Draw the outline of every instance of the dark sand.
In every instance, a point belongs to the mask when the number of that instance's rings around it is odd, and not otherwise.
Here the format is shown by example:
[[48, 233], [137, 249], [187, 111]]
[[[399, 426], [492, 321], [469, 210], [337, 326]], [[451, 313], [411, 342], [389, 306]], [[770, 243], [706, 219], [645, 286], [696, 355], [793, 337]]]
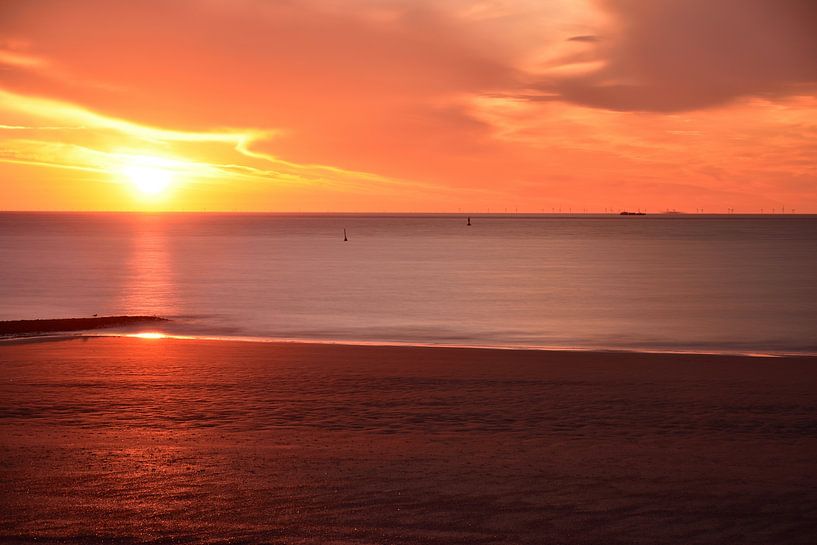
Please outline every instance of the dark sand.
[[199, 542], [325, 544], [659, 544], [814, 544], [817, 540], [817, 359], [580, 353], [94, 338], [0, 346], [0, 543], [159, 543]]

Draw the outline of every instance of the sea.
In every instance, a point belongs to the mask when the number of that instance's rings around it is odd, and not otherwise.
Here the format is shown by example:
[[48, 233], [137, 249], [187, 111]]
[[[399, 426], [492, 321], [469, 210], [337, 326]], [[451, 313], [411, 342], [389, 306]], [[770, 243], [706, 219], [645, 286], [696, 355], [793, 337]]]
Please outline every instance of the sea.
[[172, 320], [148, 331], [173, 336], [352, 343], [756, 354], [817, 354], [817, 215], [729, 215], [653, 214], [642, 216], [545, 214], [473, 215], [457, 214], [388, 215], [380, 214], [122, 213], [1, 213], [0, 218], [0, 320], [154, 314]]

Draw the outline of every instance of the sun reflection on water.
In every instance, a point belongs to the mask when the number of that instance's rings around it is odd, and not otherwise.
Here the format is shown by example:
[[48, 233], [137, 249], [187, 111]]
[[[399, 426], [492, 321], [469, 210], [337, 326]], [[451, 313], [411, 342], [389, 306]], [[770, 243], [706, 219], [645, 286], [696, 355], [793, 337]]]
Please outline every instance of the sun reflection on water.
[[178, 303], [174, 276], [171, 250], [165, 232], [166, 226], [162, 218], [154, 216], [141, 217], [134, 227], [130, 258], [127, 264], [127, 280], [122, 298], [122, 305], [128, 314], [137, 314], [166, 316], [176, 313]]

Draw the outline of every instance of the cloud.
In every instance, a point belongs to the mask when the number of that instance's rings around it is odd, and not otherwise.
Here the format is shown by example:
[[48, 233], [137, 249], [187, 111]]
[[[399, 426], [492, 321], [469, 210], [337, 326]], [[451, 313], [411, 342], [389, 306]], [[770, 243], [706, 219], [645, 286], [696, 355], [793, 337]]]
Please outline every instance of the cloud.
[[[203, 192], [218, 186], [218, 198], [184, 194], [204, 207], [375, 210], [442, 210], [457, 207], [544, 206], [615, 205], [618, 193], [613, 184], [654, 183], [650, 199], [680, 208], [686, 193], [662, 202], [659, 187], [708, 188], [713, 202], [725, 192], [748, 191], [743, 202], [752, 206], [775, 194], [774, 181], [758, 186], [763, 165], [775, 163], [791, 179], [814, 179], [815, 120], [815, 4], [813, 0], [420, 0], [142, 0], [136, 3], [101, 0], [0, 0], [0, 83], [2, 158], [5, 202], [20, 188], [62, 174], [68, 181], [78, 168], [109, 182], [111, 166], [131, 155], [152, 155], [180, 161], [178, 168], [194, 171]], [[25, 163], [49, 167], [31, 173]], [[813, 191], [801, 202], [817, 203]]]
[[261, 142], [253, 149], [303, 164], [332, 164], [347, 170], [380, 172], [388, 178], [412, 176], [402, 166], [422, 165], [425, 155], [419, 151], [431, 140], [468, 147], [479, 138], [480, 127], [458, 104], [461, 98], [505, 87], [518, 76], [504, 49], [478, 37], [475, 28], [489, 24], [483, 19], [465, 24], [453, 12], [415, 0], [336, 2], [328, 0], [308, 0], [297, 2], [148, 0], [133, 2], [43, 0], [35, 3], [16, 1], [5, 5], [0, 22], [0, 39], [26, 41], [29, 55], [48, 60], [48, 64], [31, 70], [0, 73], [0, 84], [18, 94], [53, 97], [70, 103], [92, 106], [94, 111], [120, 119], [133, 119], [150, 126], [176, 127], [190, 131], [209, 131], [223, 127], [272, 127], [285, 132], [274, 141]]
[[579, 35], [568, 38], [568, 41], [579, 42], [594, 43], [599, 41], [599, 37], [592, 35]]
[[[329, 2], [262, 2], [251, 0], [193, 2], [148, 0], [133, 2], [43, 0], [35, 3], [13, 2], [0, 22], [0, 37], [22, 35], [36, 47], [38, 57], [51, 59], [71, 81], [58, 84], [42, 75], [13, 81], [18, 89], [36, 93], [58, 94], [79, 104], [89, 101], [113, 114], [156, 122], [198, 125], [206, 112], [208, 123], [247, 125], [260, 121], [276, 126], [297, 126], [302, 120], [335, 118], [392, 107], [396, 103], [485, 88], [506, 80], [511, 70], [444, 15], [419, 3], [395, 2], [376, 19], [370, 10], [338, 9]], [[104, 81], [109, 89], [91, 89], [83, 83], [88, 80]]]
[[[116, 172], [118, 166], [136, 157], [149, 156], [162, 161], [170, 168], [190, 177], [225, 182], [247, 179], [280, 183], [325, 184], [353, 189], [373, 184], [398, 187], [402, 182], [370, 173], [347, 170], [327, 165], [294, 163], [254, 149], [257, 143], [277, 137], [274, 130], [246, 129], [223, 131], [183, 131], [155, 127], [105, 115], [64, 101], [23, 96], [0, 88], [0, 113], [5, 117], [13, 116], [29, 121], [26, 125], [0, 125], [0, 136], [7, 132], [26, 133], [21, 136], [4, 137], [0, 157], [0, 163], [20, 164], [112, 174]], [[185, 152], [184, 148], [197, 145], [212, 145], [208, 158], [192, 158], [202, 153]], [[42, 122], [60, 124], [43, 126]], [[213, 161], [218, 156], [225, 162]]]
[[540, 90], [557, 94], [564, 100], [593, 107], [617, 110], [671, 112], [711, 107], [742, 97], [780, 97], [814, 92], [817, 87], [817, 2], [809, 0], [602, 0], [598, 3], [610, 16], [603, 41], [590, 40], [584, 35], [570, 39], [586, 47], [603, 63], [596, 70], [561, 78], [546, 77], [536, 85]]

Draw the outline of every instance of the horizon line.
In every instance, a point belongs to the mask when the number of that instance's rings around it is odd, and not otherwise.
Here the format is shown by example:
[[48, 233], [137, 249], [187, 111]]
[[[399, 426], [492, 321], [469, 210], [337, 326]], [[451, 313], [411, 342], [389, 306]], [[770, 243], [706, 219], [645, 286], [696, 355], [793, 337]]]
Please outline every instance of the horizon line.
[[[631, 212], [632, 209], [622, 209], [595, 211], [591, 210], [583, 211], [495, 211], [489, 210], [453, 211], [449, 210], [435, 211], [390, 211], [362, 210], [352, 211], [306, 210], [192, 210], [181, 209], [165, 210], [57, 210], [37, 209], [15, 210], [0, 210], [0, 214], [48, 213], [57, 214], [249, 214], [310, 215], [357, 215], [361, 214], [380, 215], [439, 215], [480, 216], [599, 216], [618, 215], [622, 212]], [[682, 216], [806, 216], [817, 215], [817, 211], [811, 212], [745, 212], [741, 211], [707, 212], [691, 212], [679, 210], [662, 210], [651, 212], [647, 209], [641, 209], [644, 215], [677, 217]]]

